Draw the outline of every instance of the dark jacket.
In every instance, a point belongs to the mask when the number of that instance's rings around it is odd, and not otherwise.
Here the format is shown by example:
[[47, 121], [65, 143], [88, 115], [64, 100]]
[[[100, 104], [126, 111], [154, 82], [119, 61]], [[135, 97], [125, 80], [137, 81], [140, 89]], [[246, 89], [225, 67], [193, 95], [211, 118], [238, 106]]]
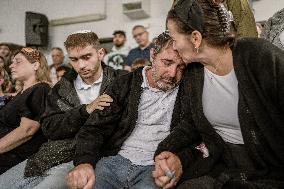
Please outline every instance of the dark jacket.
[[[47, 103], [45, 112], [42, 117], [41, 121], [43, 134], [50, 140], [48, 142], [42, 145], [38, 153], [28, 159], [28, 162], [26, 167], [25, 174], [27, 176], [41, 175], [46, 170], [56, 165], [72, 160], [74, 151], [74, 138], [81, 126], [83, 126], [89, 115], [86, 109], [86, 105], [81, 105], [78, 95], [74, 86], [74, 81], [78, 74], [73, 70], [69, 71], [62, 78], [52, 89], [47, 99]], [[100, 91], [101, 95], [114, 79], [120, 74], [126, 73], [123, 71], [117, 71], [108, 66], [102, 64], [103, 70], [103, 79]]]
[[204, 115], [202, 104], [202, 97], [204, 78], [204, 67], [198, 63], [194, 63], [189, 66], [185, 73], [184, 80], [189, 81], [185, 84], [184, 101], [190, 101], [189, 115], [193, 120], [188, 124], [192, 127], [197, 127], [202, 136], [205, 143], [209, 150], [210, 156], [207, 158], [198, 160], [185, 171], [184, 177], [187, 178], [197, 177], [208, 174], [216, 178], [219, 187], [234, 180], [240, 182], [252, 181], [256, 184], [263, 183], [278, 187], [283, 187], [284, 173], [284, 74], [284, 53], [280, 49], [261, 39], [242, 39], [237, 41], [232, 48], [234, 68], [238, 82], [239, 95], [238, 110], [239, 121], [244, 141], [244, 146], [258, 171], [250, 172], [246, 170], [237, 170], [223, 140], [214, 130]]
[[[136, 71], [120, 77], [119, 79], [112, 83], [107, 92], [114, 100], [110, 107], [106, 108], [102, 111], [96, 111], [91, 114], [89, 118], [79, 132], [77, 136], [76, 148], [74, 162], [74, 166], [83, 163], [89, 163], [94, 166], [103, 156], [107, 156], [116, 155], [124, 142], [130, 135], [135, 127], [138, 114], [138, 106], [140, 101], [140, 97], [143, 91], [141, 85], [143, 81], [142, 72], [141, 68]], [[194, 145], [191, 141], [198, 141], [199, 136], [194, 128], [188, 127], [184, 124], [186, 121], [186, 117], [181, 110], [182, 104], [180, 100], [181, 92], [179, 90], [176, 100], [171, 122], [170, 133], [158, 146], [155, 156], [161, 152], [166, 150], [175, 153], [181, 160], [183, 167], [187, 167], [193, 159], [191, 157], [194, 152], [190, 150], [190, 144]], [[184, 102], [184, 105], [188, 106], [187, 102]]]

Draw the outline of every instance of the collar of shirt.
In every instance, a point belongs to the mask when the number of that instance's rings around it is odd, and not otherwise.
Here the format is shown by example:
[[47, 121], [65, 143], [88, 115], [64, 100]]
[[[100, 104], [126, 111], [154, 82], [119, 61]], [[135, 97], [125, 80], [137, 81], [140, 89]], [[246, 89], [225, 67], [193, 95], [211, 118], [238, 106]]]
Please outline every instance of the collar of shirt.
[[103, 77], [103, 73], [101, 73], [101, 75], [98, 80], [96, 80], [93, 84], [89, 85], [85, 83], [82, 79], [78, 73], [76, 80], [75, 81], [75, 86], [77, 90], [86, 90], [90, 88], [95, 85], [97, 85], [101, 83], [102, 83]]

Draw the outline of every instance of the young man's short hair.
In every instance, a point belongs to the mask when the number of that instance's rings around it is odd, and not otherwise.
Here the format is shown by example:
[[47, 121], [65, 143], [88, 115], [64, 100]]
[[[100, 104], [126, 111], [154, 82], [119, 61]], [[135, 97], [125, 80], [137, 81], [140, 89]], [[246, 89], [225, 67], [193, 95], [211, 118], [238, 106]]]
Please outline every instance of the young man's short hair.
[[71, 48], [81, 47], [81, 48], [85, 47], [89, 45], [93, 45], [94, 48], [99, 49], [101, 48], [100, 44], [99, 39], [96, 33], [90, 31], [88, 32], [84, 32], [80, 33], [80, 32], [69, 35], [64, 43], [64, 45], [67, 50]]

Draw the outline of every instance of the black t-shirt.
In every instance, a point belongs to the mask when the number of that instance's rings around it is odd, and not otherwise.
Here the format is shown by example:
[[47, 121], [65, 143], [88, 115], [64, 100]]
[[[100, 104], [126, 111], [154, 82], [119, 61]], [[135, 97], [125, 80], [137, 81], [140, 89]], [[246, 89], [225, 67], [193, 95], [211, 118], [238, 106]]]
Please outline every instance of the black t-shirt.
[[[19, 93], [0, 110], [0, 138], [1, 138], [11, 131], [16, 128], [20, 125], [21, 117], [25, 117], [39, 122], [41, 116], [45, 109], [45, 101], [47, 96], [50, 89], [49, 85], [46, 83], [39, 83], [27, 89], [23, 93]], [[46, 140], [40, 129], [33, 137], [32, 139], [18, 147], [13, 150], [22, 154], [23, 155], [29, 155], [37, 150], [42, 143]]]

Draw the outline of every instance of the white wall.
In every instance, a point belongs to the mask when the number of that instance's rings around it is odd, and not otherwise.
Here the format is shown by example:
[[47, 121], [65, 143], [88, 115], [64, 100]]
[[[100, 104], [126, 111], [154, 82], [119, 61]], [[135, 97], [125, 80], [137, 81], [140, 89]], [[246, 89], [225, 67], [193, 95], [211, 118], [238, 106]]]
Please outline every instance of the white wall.
[[280, 10], [284, 8], [284, 0], [258, 0], [260, 1], [255, 1], [253, 2], [253, 6], [254, 14], [256, 21], [264, 21], [271, 17], [273, 14]]
[[[94, 22], [49, 27], [49, 48], [55, 46], [63, 47], [63, 43], [69, 33], [82, 29], [90, 29], [96, 32], [101, 38], [106, 37], [112, 37], [112, 32], [118, 28], [127, 32], [128, 44], [133, 47], [136, 46], [135, 41], [132, 39], [131, 32], [132, 27], [137, 24], [141, 24], [147, 26], [150, 33], [150, 38], [152, 38], [164, 30], [165, 26], [165, 20], [167, 12], [170, 8], [173, 0], [150, 0], [151, 6], [151, 11], [150, 18], [138, 20], [132, 20], [130, 19], [122, 13], [122, 0], [0, 0], [0, 42], [10, 42], [18, 44], [25, 45], [25, 12], [30, 11], [42, 13], [46, 15], [49, 20], [78, 16], [96, 13], [102, 13], [106, 12], [107, 19]], [[284, 0], [261, 0], [252, 2], [255, 15], [256, 21], [266, 20], [277, 11], [284, 7]], [[48, 50], [46, 52], [48, 55]]]
[[114, 30], [120, 29], [127, 32], [128, 44], [133, 47], [136, 45], [131, 35], [131, 30], [134, 25], [139, 24], [145, 25], [148, 29], [151, 39], [155, 36], [163, 31], [165, 27], [165, 21], [166, 15], [172, 4], [172, 0], [151, 0], [151, 13], [150, 18], [138, 20], [132, 20], [123, 14], [122, 9], [122, 0], [0, 0], [0, 42], [10, 42], [25, 45], [25, 11], [31, 11], [45, 14], [49, 20], [64, 18], [97, 13], [104, 13], [105, 9], [107, 18], [104, 20], [93, 22], [74, 24], [70, 25], [52, 26], [49, 27], [49, 47], [58, 46], [64, 48], [63, 43], [68, 35], [69, 34], [75, 31], [83, 29], [90, 29], [97, 33], [99, 37], [111, 37]]

